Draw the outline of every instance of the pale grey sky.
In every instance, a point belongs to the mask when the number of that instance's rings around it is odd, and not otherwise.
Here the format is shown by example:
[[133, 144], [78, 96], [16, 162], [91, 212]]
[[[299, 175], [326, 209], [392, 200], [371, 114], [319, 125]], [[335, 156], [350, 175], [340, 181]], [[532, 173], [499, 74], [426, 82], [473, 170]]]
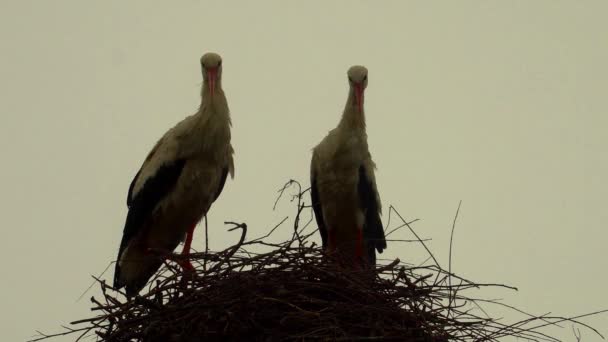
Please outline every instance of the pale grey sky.
[[[311, 148], [337, 124], [347, 93], [346, 70], [352, 64], [364, 64], [370, 71], [366, 104], [370, 148], [378, 166], [377, 179], [384, 206], [394, 205], [407, 219], [421, 218], [415, 227], [420, 235], [434, 240], [429, 244], [442, 264], [447, 264], [450, 227], [459, 200], [464, 200], [455, 236], [453, 271], [476, 281], [506, 283], [520, 288], [520, 292], [484, 291], [469, 294], [496, 298], [536, 314], [575, 315], [608, 307], [606, 240], [608, 181], [607, 126], [608, 90], [608, 2], [602, 1], [307, 1], [211, 2], [111, 1], [0, 1], [0, 39], [2, 46], [0, 69], [0, 151], [3, 160], [0, 226], [4, 233], [1, 242], [3, 340], [14, 341], [31, 337], [37, 329], [52, 333], [61, 324], [90, 315], [88, 297], [98, 293], [96, 288], [77, 303], [78, 296], [116, 255], [126, 212], [125, 198], [128, 185], [152, 145], [170, 127], [197, 108], [201, 78], [198, 61], [203, 52], [216, 51], [224, 57], [224, 86], [232, 112], [236, 175], [209, 213], [212, 247], [221, 248], [236, 238], [222, 227], [223, 220], [246, 221], [255, 233], [262, 233], [291, 210], [286, 204], [271, 212], [277, 189], [291, 177], [307, 184]], [[385, 256], [418, 264], [427, 257], [417, 245], [390, 244]], [[583, 320], [608, 335], [608, 315]], [[566, 341], [575, 341], [568, 323], [563, 328], [545, 330]], [[583, 330], [584, 342], [599, 339]], [[515, 318], [510, 313], [494, 310], [498, 317]], [[202, 246], [200, 230], [193, 245]]]

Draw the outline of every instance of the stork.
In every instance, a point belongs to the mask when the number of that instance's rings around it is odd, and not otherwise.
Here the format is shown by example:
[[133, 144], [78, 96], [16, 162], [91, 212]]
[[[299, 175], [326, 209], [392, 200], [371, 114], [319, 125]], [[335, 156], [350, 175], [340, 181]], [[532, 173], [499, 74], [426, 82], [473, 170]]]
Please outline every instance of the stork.
[[352, 66], [348, 71], [349, 92], [347, 101], [339, 124], [313, 149], [311, 163], [311, 197], [313, 210], [320, 233], [324, 250], [331, 252], [339, 252], [339, 255], [353, 261], [358, 265], [376, 265], [376, 250], [381, 254], [387, 246], [381, 219], [381, 203], [376, 184], [374, 171], [376, 167], [368, 148], [364, 109], [364, 92], [368, 84], [367, 69], [362, 66]]
[[[231, 145], [231, 120], [226, 98], [221, 84], [222, 68], [222, 59], [217, 53], [207, 53], [200, 58], [203, 80], [200, 107], [196, 113], [187, 117], [166, 132], [149, 153], [129, 186], [127, 198], [128, 211], [116, 263], [114, 277], [114, 288], [119, 289], [125, 286], [128, 297], [138, 293], [164, 261], [152, 252], [156, 250], [171, 252], [185, 239], [182, 255], [189, 254], [195, 227], [221, 193], [228, 174], [234, 179], [233, 147]], [[193, 270], [192, 264], [186, 259], [179, 262], [184, 270]]]

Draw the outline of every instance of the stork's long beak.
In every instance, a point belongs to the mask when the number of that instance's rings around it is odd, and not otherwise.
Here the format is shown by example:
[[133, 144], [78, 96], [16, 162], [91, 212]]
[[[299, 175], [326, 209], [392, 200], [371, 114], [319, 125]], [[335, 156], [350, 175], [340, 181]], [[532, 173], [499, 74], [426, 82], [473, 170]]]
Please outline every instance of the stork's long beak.
[[354, 84], [355, 96], [355, 98], [358, 110], [361, 112], [362, 112], [363, 97], [364, 96], [363, 89], [363, 84]]
[[217, 76], [217, 68], [207, 68], [207, 76], [209, 84], [210, 93], [211, 97], [213, 97], [215, 89], [215, 87]]

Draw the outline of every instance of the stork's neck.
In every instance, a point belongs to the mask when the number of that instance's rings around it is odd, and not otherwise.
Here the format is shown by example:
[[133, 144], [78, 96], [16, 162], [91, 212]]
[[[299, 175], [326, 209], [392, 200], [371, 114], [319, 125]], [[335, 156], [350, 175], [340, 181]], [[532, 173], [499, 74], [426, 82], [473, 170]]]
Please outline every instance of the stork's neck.
[[229, 109], [224, 91], [220, 87], [216, 88], [213, 97], [210, 96], [209, 91], [205, 92], [205, 87], [203, 87], [201, 104], [197, 113], [193, 116], [193, 120], [188, 137], [190, 144], [184, 144], [193, 147], [193, 153], [198, 153], [202, 150], [207, 151], [224, 151], [226, 146], [230, 146], [231, 134], [230, 130], [231, 122]]
[[364, 106], [364, 97], [362, 94], [361, 105], [360, 109], [357, 103], [355, 94], [355, 90], [351, 86], [348, 96], [347, 100], [339, 126], [341, 126], [350, 129], [365, 129], [366, 125], [365, 121]]
[[[216, 80], [214, 93], [213, 100], [218, 100], [216, 99], [224, 98], [224, 91], [223, 91], [221, 78], [219, 78]], [[207, 100], [207, 101], [211, 100], [211, 97], [209, 84], [207, 80], [205, 80], [202, 87], [201, 92], [201, 96], [203, 101]]]
[[228, 115], [229, 110], [228, 109], [227, 100], [224, 92], [221, 86], [221, 80], [218, 80], [215, 88], [213, 96], [211, 96], [209, 86], [207, 82], [204, 83], [201, 92], [201, 104], [199, 110], [199, 112], [207, 111], [211, 109], [212, 111], [220, 114], [224, 114]]

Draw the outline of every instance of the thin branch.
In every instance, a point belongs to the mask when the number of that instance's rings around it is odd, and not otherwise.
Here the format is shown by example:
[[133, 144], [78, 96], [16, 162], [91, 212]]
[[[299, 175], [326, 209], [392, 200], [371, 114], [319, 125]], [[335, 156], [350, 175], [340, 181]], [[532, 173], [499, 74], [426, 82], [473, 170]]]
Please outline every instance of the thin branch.
[[[452, 281], [451, 283], [452, 275], [451, 277], [452, 271], [452, 253], [453, 239], [456, 223], [462, 202], [462, 201], [463, 200], [459, 201], [458, 207], [453, 221], [450, 237], [449, 254], [449, 264], [448, 268], [449, 278], [449, 286], [452, 287]], [[449, 304], [448, 307], [451, 307], [456, 292], [454, 292], [454, 296], [450, 296]]]

